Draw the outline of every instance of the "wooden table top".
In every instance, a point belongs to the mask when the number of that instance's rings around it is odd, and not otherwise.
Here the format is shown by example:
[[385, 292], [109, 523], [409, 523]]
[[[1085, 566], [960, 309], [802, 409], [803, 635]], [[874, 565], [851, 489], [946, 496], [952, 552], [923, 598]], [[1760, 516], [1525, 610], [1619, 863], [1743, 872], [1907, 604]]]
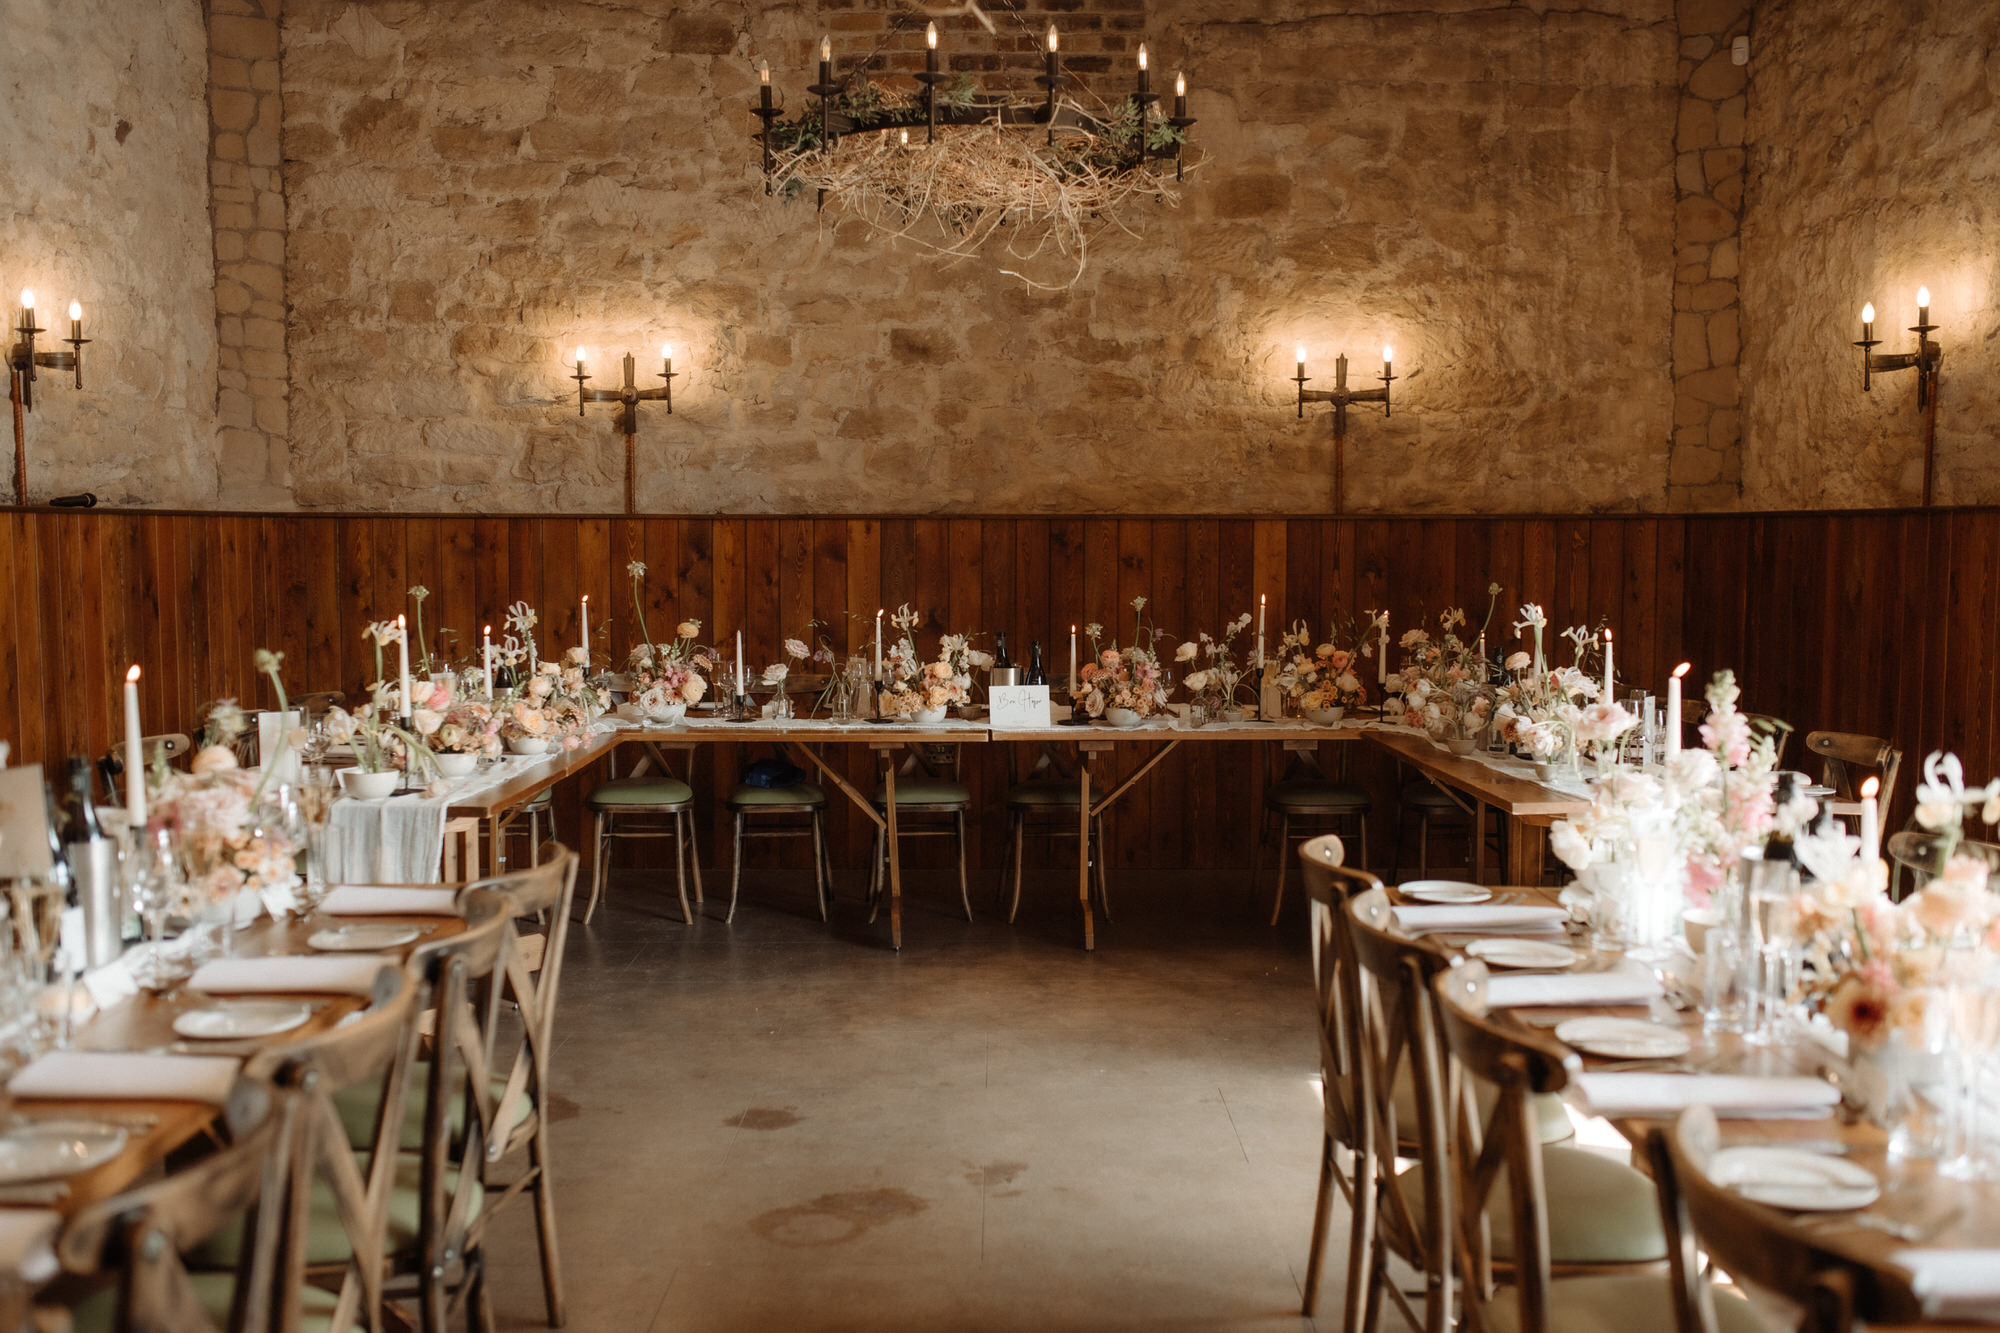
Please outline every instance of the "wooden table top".
[[[120, 1125], [128, 1130], [127, 1144], [117, 1156], [95, 1169], [64, 1178], [69, 1189], [56, 1199], [37, 1199], [31, 1187], [16, 1191], [0, 1185], [0, 1208], [53, 1209], [65, 1215], [131, 1187], [174, 1151], [209, 1130], [219, 1109], [199, 1102], [116, 1099], [92, 1100], [6, 1099], [9, 1114], [32, 1120], [78, 1119]], [[357, 996], [299, 995], [315, 1008], [306, 1024], [263, 1039], [193, 1042], [179, 1038], [171, 1026], [178, 1014], [211, 1005], [213, 998], [177, 986], [163, 994], [142, 993], [95, 1015], [78, 1030], [74, 1045], [78, 1050], [206, 1054], [247, 1059], [332, 1027], [365, 1003]], [[311, 953], [306, 938], [335, 919], [316, 917], [306, 922], [279, 923], [264, 919], [236, 934], [232, 957]], [[458, 918], [408, 917], [339, 918], [343, 923], [364, 920], [406, 923], [422, 932], [415, 941], [383, 953], [401, 959], [424, 944], [463, 929]]]
[[1513, 817], [1544, 823], [1582, 812], [1589, 806], [1588, 798], [1543, 785], [1529, 777], [1514, 777], [1472, 757], [1452, 755], [1415, 729], [1375, 728], [1364, 733], [1371, 742], [1378, 744], [1434, 780], [1467, 793]]
[[1362, 738], [1366, 722], [1345, 720], [1332, 726], [1291, 719], [1276, 721], [1245, 720], [1207, 723], [1196, 728], [1179, 719], [1155, 719], [1133, 727], [1117, 727], [1100, 719], [1084, 725], [1054, 724], [1042, 726], [993, 728], [990, 736], [995, 742], [1100, 740], [1142, 743], [1169, 740], [1188, 742], [1271, 741], [1352, 741]]

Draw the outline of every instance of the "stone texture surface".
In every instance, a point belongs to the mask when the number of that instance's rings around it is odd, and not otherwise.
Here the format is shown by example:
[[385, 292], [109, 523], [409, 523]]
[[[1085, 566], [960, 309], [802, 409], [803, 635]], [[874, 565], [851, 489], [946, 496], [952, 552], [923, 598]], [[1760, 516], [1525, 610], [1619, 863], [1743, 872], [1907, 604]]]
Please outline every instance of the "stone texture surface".
[[1679, 511], [1733, 507], [1741, 492], [1739, 238], [1744, 193], [1743, 106], [1747, 70], [1732, 61], [1732, 40], [1750, 29], [1751, 0], [1678, 0], [1680, 103], [1675, 142], [1674, 322], [1672, 352], [1675, 427], [1667, 477], [1668, 504]]
[[1921, 498], [1924, 427], [1912, 371], [1877, 378], [1872, 393], [1861, 392], [1859, 312], [1866, 300], [1876, 305], [1882, 353], [1914, 350], [1915, 290], [1928, 284], [1943, 357], [1936, 427], [1936, 502], [1955, 504], [2000, 502], [2000, 469], [1993, 466], [2000, 419], [2000, 175], [2000, 6], [1853, 0], [1834, 26], [1811, 0], [1773, 0], [1759, 6], [1749, 106], [1749, 205], [1744, 228], [1745, 503], [1757, 507], [1864, 507], [1917, 503]]
[[210, 153], [218, 344], [217, 397], [224, 489], [233, 506], [289, 507], [289, 394], [284, 293], [286, 238], [282, 175], [282, 118], [278, 16], [281, 0], [211, 0], [208, 6]]
[[[842, 62], [863, 58], [880, 39], [885, 5], [550, 6], [521, 0], [357, 4], [293, 0], [282, 31], [288, 242], [290, 481], [298, 504], [369, 508], [614, 509], [621, 503], [622, 447], [606, 408], [578, 421], [564, 358], [579, 341], [596, 349], [601, 384], [620, 353], [676, 344], [676, 415], [643, 414], [640, 507], [666, 511], [1321, 511], [1332, 504], [1331, 425], [1322, 410], [1296, 420], [1290, 348], [1305, 341], [1319, 385], [1344, 349], [1361, 372], [1393, 341], [1401, 379], [1395, 417], [1357, 409], [1347, 452], [1350, 509], [1497, 511], [1659, 508], [1666, 504], [1675, 421], [1674, 320], [1676, 125], [1687, 75], [1671, 0], [1617, 0], [1588, 11], [1543, 4], [1387, 3], [1340, 14], [1286, 0], [1244, 14], [1186, 0], [1089, 0], [1058, 15], [1107, 83], [1122, 83], [1136, 41], [1149, 41], [1160, 85], [1187, 67], [1205, 165], [1178, 210], [1138, 215], [1138, 237], [1102, 237], [1084, 281], [1068, 293], [1035, 295], [984, 259], [952, 265], [764, 196], [749, 135], [757, 59], [770, 58], [782, 95], [798, 100], [822, 20]], [[1033, 65], [1033, 41], [1003, 17], [1003, 43], [945, 23], [952, 65], [1016, 81]], [[1697, 82], [1729, 105], [1731, 75], [1709, 68]]]
[[[66, 373], [43, 371], [27, 423], [30, 500], [89, 489], [109, 504], [173, 504], [213, 501], [218, 491], [215, 298], [205, 169], [207, 55], [199, 0], [9, 0], [0, 26], [0, 278], [0, 308], [14, 325], [20, 288], [37, 290], [39, 324], [58, 337], [68, 332], [66, 310], [72, 298], [85, 307], [84, 390], [75, 392]], [[11, 457], [0, 477], [0, 495], [11, 501]]]

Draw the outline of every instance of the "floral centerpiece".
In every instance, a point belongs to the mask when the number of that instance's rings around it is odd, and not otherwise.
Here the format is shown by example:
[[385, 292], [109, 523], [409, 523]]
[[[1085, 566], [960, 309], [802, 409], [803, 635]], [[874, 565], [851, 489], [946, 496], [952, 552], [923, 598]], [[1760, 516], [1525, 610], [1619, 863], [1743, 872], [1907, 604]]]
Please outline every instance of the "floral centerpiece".
[[1092, 659], [1079, 669], [1080, 704], [1089, 717], [1102, 717], [1116, 725], [1131, 726], [1165, 709], [1170, 686], [1157, 654], [1158, 631], [1144, 618], [1145, 596], [1135, 597], [1131, 604], [1136, 617], [1133, 643], [1123, 648], [1103, 641], [1103, 626], [1094, 622], [1084, 628], [1092, 647]]
[[[246, 715], [232, 698], [211, 705], [203, 726], [197, 764], [187, 774], [156, 768], [149, 810], [149, 828], [173, 830], [187, 871], [190, 916], [228, 923], [237, 915], [237, 900], [245, 893], [288, 887], [296, 881], [299, 841], [279, 810], [269, 804], [277, 756], [297, 740], [288, 732], [282, 735], [276, 752], [259, 773], [239, 767], [232, 746], [246, 730]], [[272, 680], [281, 713], [288, 707], [281, 679], [282, 654], [260, 649], [256, 655], [257, 669]]]
[[965, 634], [948, 634], [942, 637], [937, 658], [921, 661], [913, 636], [919, 618], [906, 602], [890, 619], [899, 634], [884, 653], [888, 682], [879, 699], [883, 716], [905, 717], [924, 723], [941, 722], [950, 707], [971, 701], [971, 670], [975, 659]]
[[1236, 662], [1234, 640], [1248, 628], [1253, 617], [1248, 610], [1225, 626], [1219, 639], [1212, 637], [1205, 631], [1199, 632], [1197, 640], [1184, 641], [1176, 648], [1175, 661], [1183, 664], [1200, 661], [1199, 667], [1188, 674], [1184, 682], [1191, 696], [1213, 714], [1235, 707], [1239, 690], [1247, 678], [1245, 669]]
[[700, 702], [709, 687], [704, 671], [713, 670], [713, 654], [695, 643], [703, 623], [694, 617], [678, 622], [674, 642], [664, 644], [653, 641], [645, 619], [642, 589], [647, 566], [635, 560], [627, 565], [642, 640], [630, 652], [625, 670], [633, 677], [635, 704], [649, 720], [673, 723], [685, 715], [686, 709]]
[[490, 701], [466, 696], [446, 697], [439, 708], [422, 710], [414, 720], [432, 750], [441, 773], [448, 777], [469, 775], [480, 759], [495, 759], [502, 753], [501, 720]]
[[1277, 682], [1287, 697], [1296, 701], [1301, 712], [1315, 722], [1337, 721], [1346, 708], [1361, 704], [1366, 698], [1363, 682], [1353, 668], [1357, 654], [1353, 648], [1336, 646], [1351, 635], [1352, 627], [1331, 626], [1327, 640], [1318, 643], [1304, 620], [1299, 620], [1281, 636]]
[[[1458, 633], [1467, 624], [1463, 608], [1449, 608], [1438, 616], [1439, 629], [1436, 636], [1420, 627], [1407, 631], [1399, 641], [1407, 659], [1401, 673], [1406, 721], [1458, 752], [1471, 752], [1475, 737], [1485, 730], [1493, 716], [1494, 695], [1487, 682], [1487, 663], [1480, 657], [1475, 643]], [[1497, 599], [1498, 584], [1489, 589]]]

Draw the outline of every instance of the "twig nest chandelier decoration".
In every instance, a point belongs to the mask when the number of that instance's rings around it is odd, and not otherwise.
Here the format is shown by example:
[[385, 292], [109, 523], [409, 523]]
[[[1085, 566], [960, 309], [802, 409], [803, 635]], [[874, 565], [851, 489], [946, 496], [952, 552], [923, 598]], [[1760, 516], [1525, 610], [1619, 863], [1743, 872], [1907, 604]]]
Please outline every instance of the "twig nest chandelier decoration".
[[[1044, 48], [1043, 99], [1022, 104], [982, 93], [970, 76], [942, 73], [936, 22], [925, 27], [925, 69], [903, 88], [876, 81], [869, 72], [884, 48], [914, 27], [915, 16], [905, 13], [857, 68], [837, 76], [830, 39], [822, 38], [812, 100], [794, 112], [774, 105], [769, 63], [760, 66], [759, 137], [767, 192], [789, 201], [812, 195], [820, 209], [832, 203], [879, 233], [906, 239], [953, 260], [973, 257], [995, 242], [1005, 250], [1002, 271], [1040, 290], [1066, 290], [1083, 275], [1091, 235], [1106, 225], [1136, 236], [1130, 210], [1144, 202], [1178, 206], [1180, 184], [1198, 160], [1188, 161], [1186, 78], [1177, 73], [1170, 115], [1153, 89], [1147, 49], [1138, 47], [1135, 88], [1107, 103], [1061, 69], [1061, 37], [1053, 23], [1037, 41]], [[1047, 281], [1022, 271], [1032, 262], [1056, 271]]]

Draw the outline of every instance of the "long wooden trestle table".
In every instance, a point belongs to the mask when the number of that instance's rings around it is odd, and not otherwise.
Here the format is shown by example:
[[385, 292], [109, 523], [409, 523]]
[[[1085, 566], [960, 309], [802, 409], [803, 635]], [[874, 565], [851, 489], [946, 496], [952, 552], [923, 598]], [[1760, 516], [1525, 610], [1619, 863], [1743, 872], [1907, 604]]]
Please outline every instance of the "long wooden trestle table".
[[[1351, 719], [1327, 727], [1295, 720], [1219, 722], [1197, 727], [1173, 719], [1120, 729], [1104, 723], [996, 728], [979, 721], [953, 720], [931, 725], [792, 719], [737, 722], [693, 716], [677, 726], [631, 726], [592, 735], [584, 745], [447, 809], [448, 820], [461, 830], [484, 828], [489, 849], [498, 849], [511, 821], [536, 797], [628, 744], [642, 745], [653, 754], [708, 743], [767, 743], [823, 776], [886, 835], [891, 946], [902, 948], [901, 880], [894, 756], [903, 749], [930, 744], [1023, 743], [1074, 747], [1081, 789], [1079, 808], [1080, 848], [1088, 849], [1091, 820], [1114, 805], [1181, 744], [1264, 743], [1309, 750], [1324, 742], [1374, 744], [1446, 789], [1475, 819], [1476, 878], [1485, 879], [1485, 821], [1490, 810], [1503, 820], [1507, 853], [1505, 878], [1516, 883], [1539, 879], [1548, 825], [1585, 808], [1587, 797], [1542, 784], [1480, 758], [1453, 755], [1413, 729]], [[881, 759], [883, 805], [850, 784], [826, 758], [831, 745], [865, 745]], [[1143, 760], [1100, 795], [1099, 756], [1121, 744], [1148, 747]], [[1089, 852], [1079, 851], [1077, 878], [1082, 947], [1095, 950], [1095, 923], [1089, 894]], [[479, 873], [475, 847], [468, 877]]]

